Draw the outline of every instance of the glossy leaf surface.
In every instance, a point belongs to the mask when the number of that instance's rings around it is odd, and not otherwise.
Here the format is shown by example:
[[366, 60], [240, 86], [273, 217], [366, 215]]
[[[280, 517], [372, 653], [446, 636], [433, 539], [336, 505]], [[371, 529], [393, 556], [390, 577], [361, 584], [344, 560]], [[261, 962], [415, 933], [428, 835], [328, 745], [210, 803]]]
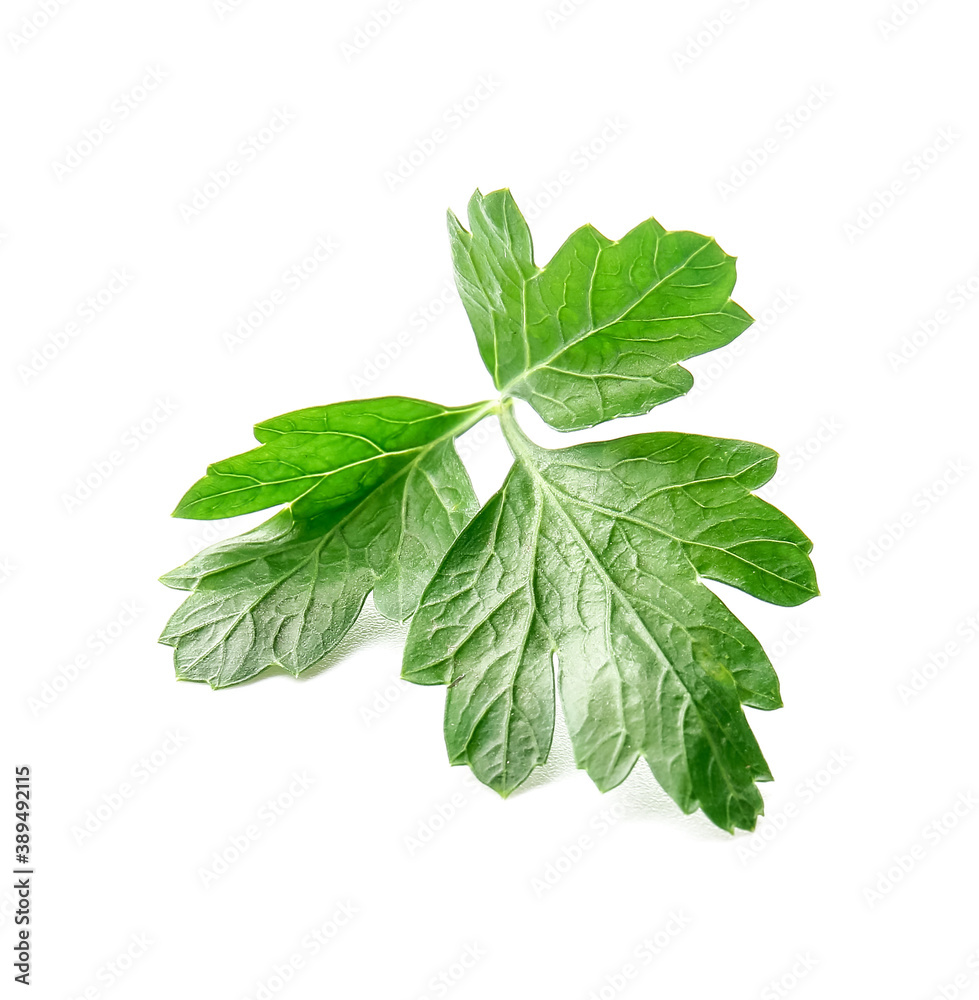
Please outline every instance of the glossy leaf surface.
[[448, 219], [457, 286], [474, 330], [482, 358], [501, 393], [526, 399], [549, 424], [563, 431], [584, 428], [618, 416], [637, 415], [690, 390], [693, 376], [677, 363], [728, 344], [751, 324], [752, 318], [729, 298], [735, 283], [735, 259], [724, 253], [713, 239], [686, 231], [668, 232], [654, 219], [647, 219], [616, 242], [608, 239], [592, 226], [585, 225], [572, 234], [542, 270], [534, 262], [530, 230], [508, 190], [482, 195], [477, 191], [469, 203], [469, 232], [451, 212]]
[[604, 791], [622, 782], [641, 755], [670, 796], [688, 813], [699, 806], [719, 827], [751, 829], [763, 803], [754, 782], [771, 778], [740, 705], [771, 709], [781, 705], [776, 675], [759, 643], [699, 578], [718, 580], [776, 604], [794, 606], [817, 594], [809, 541], [788, 518], [750, 492], [773, 476], [777, 457], [769, 449], [745, 442], [669, 433], [647, 434], [549, 452], [531, 444], [507, 418], [516, 462], [503, 488], [462, 532], [427, 588], [407, 640], [403, 676], [416, 682], [450, 684], [444, 725], [451, 762], [470, 764], [479, 779], [508, 795], [548, 756], [554, 715], [554, 659], [577, 762]]

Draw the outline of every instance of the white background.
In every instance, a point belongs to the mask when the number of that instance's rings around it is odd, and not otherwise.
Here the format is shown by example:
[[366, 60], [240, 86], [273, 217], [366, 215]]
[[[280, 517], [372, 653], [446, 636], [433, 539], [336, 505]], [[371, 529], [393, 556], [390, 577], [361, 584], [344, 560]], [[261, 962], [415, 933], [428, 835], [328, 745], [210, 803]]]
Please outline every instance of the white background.
[[[899, 26], [888, 0], [694, 3], [407, 0], [379, 31], [371, 3], [271, 0], [73, 3], [8, 0], [2, 8], [0, 205], [4, 419], [1, 601], [4, 639], [2, 867], [12, 867], [12, 767], [33, 769], [35, 996], [50, 998], [590, 997], [952, 996], [976, 989], [976, 680], [979, 468], [977, 189], [976, 6], [964, 0], [911, 1]], [[673, 807], [640, 764], [622, 787], [603, 797], [574, 767], [561, 732], [548, 767], [506, 803], [446, 764], [441, 732], [442, 691], [398, 683], [402, 634], [369, 612], [328, 666], [299, 681], [278, 675], [222, 692], [173, 680], [170, 650], [154, 641], [181, 596], [154, 581], [201, 546], [263, 518], [212, 524], [169, 519], [179, 495], [215, 460], [251, 447], [250, 425], [292, 408], [391, 392], [459, 404], [491, 393], [460, 304], [449, 295], [445, 207], [461, 210], [474, 187], [510, 186], [532, 223], [540, 262], [586, 220], [614, 239], [645, 217], [712, 235], [740, 260], [736, 299], [760, 320], [739, 347], [693, 361], [698, 387], [690, 396], [598, 434], [665, 428], [762, 441], [782, 453], [783, 481], [767, 492], [812, 538], [823, 597], [797, 609], [776, 609], [725, 589], [724, 597], [767, 646], [782, 678], [784, 710], [748, 713], [775, 776], [756, 835], [729, 836]], [[507, 466], [504, 445], [489, 425], [463, 446], [480, 496], [491, 494]], [[180, 209], [234, 158], [241, 169], [196, 215]], [[236, 345], [226, 335], [277, 288], [279, 302], [258, 328]], [[283, 276], [322, 240], [337, 249], [292, 288]], [[5, 982], [12, 978], [9, 876], [0, 889]], [[439, 127], [444, 139], [397, 183], [389, 174]], [[278, 113], [289, 123], [259, 154], [239, 150]], [[248, 849], [215, 879], [207, 871], [244, 836]], [[84, 303], [112, 282], [119, 292], [94, 315]], [[322, 926], [330, 945], [314, 955], [305, 935]], [[303, 967], [283, 984], [276, 970], [298, 954]], [[528, 418], [539, 441], [557, 439]]]

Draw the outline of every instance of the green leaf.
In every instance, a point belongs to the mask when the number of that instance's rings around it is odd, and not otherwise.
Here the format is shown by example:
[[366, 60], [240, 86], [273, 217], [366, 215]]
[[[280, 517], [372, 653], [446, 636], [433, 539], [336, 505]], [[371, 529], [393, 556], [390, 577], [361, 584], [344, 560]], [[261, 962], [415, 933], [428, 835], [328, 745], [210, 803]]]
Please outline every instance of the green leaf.
[[730, 298], [736, 279], [735, 259], [722, 251], [713, 239], [686, 231], [668, 232], [654, 219], [648, 219], [614, 243], [588, 224], [574, 232], [542, 270], [534, 263], [531, 234], [510, 193], [504, 189], [484, 196], [477, 190], [469, 204], [469, 232], [450, 211], [449, 229], [457, 286], [476, 335], [480, 353], [502, 395], [525, 398], [550, 425], [562, 430], [581, 429], [618, 416], [637, 415], [689, 391], [693, 378], [678, 362], [726, 345], [749, 326], [753, 319]]
[[[173, 646], [177, 675], [221, 687], [244, 681], [275, 665], [297, 676], [324, 658], [345, 637], [371, 591], [379, 613], [410, 626], [402, 676], [421, 684], [446, 684], [445, 738], [451, 763], [468, 764], [482, 781], [507, 796], [549, 756], [559, 693], [578, 763], [604, 791], [621, 783], [641, 756], [683, 811], [701, 808], [719, 827], [752, 829], [763, 805], [756, 783], [772, 778], [742, 709], [780, 707], [779, 680], [758, 641], [706, 584], [711, 579], [783, 607], [797, 605], [818, 593], [808, 539], [788, 518], [752, 493], [773, 476], [778, 456], [766, 447], [741, 441], [660, 432], [556, 450], [541, 449], [524, 437], [514, 418], [513, 397], [526, 399], [551, 426], [568, 431], [649, 410], [690, 390], [692, 378], [679, 362], [730, 343], [752, 320], [732, 299], [736, 262], [707, 237], [685, 231], [669, 232], [650, 218], [614, 242], [587, 225], [573, 233], [543, 269], [535, 264], [530, 231], [508, 190], [470, 199], [468, 232], [450, 211], [450, 239], [457, 285], [500, 399], [455, 409], [397, 396], [303, 409], [257, 425], [259, 447], [212, 465], [177, 505], [176, 516], [219, 519], [288, 504], [261, 526], [213, 546], [162, 578], [165, 584], [191, 592], [160, 638]], [[499, 413], [515, 462], [501, 490], [480, 510], [453, 440], [490, 413]]]
[[622, 782], [642, 755], [661, 784], [685, 812], [700, 807], [719, 827], [752, 829], [763, 804], [755, 783], [771, 776], [740, 705], [771, 709], [780, 706], [777, 677], [758, 642], [699, 577], [726, 583], [773, 604], [795, 606], [818, 593], [808, 539], [788, 518], [750, 492], [773, 476], [777, 458], [771, 450], [747, 442], [660, 432], [548, 451], [527, 441], [506, 409], [502, 418], [516, 461], [505, 485], [457, 538], [427, 588], [407, 638], [403, 676], [418, 683], [448, 683], [444, 732], [451, 762], [469, 764], [479, 779], [505, 795], [521, 784], [549, 752], [554, 714], [552, 658], [557, 657], [560, 692], [577, 762], [604, 791]]
[[260, 510], [290, 502], [295, 517], [312, 517], [324, 511], [341, 507], [369, 494], [411, 464], [436, 442], [457, 436], [491, 411], [485, 402], [455, 409], [404, 397], [383, 397], [302, 409], [255, 425], [255, 436], [262, 446], [209, 466], [206, 476], [193, 485], [178, 504], [173, 516], [201, 519], [219, 519]]
[[[271, 665], [297, 675], [317, 663], [339, 643], [356, 619], [367, 595], [373, 590], [376, 609], [393, 620], [404, 621], [414, 612], [425, 585], [453, 540], [479, 506], [451, 438], [487, 412], [486, 407], [448, 411], [415, 401], [397, 400], [387, 408], [377, 399], [366, 412], [373, 439], [391, 444], [408, 434], [404, 402], [457, 416], [448, 431], [444, 419], [426, 419], [422, 425], [434, 435], [425, 446], [413, 431], [408, 460], [391, 450], [371, 466], [369, 482], [376, 480], [378, 465], [389, 474], [369, 491], [362, 487], [353, 501], [322, 510], [327, 484], [346, 474], [328, 472], [295, 503], [249, 533], [212, 546], [161, 579], [170, 586], [193, 592], [170, 620], [160, 640], [174, 647], [177, 676], [222, 687], [249, 679]], [[314, 410], [269, 422], [315, 443], [316, 468], [334, 468], [339, 464], [327, 451], [331, 439], [348, 455], [348, 442], [334, 433], [332, 415], [313, 419]], [[210, 487], [214, 503], [221, 503], [229, 476], [223, 470], [200, 482]], [[311, 517], [297, 516], [297, 507], [308, 509], [315, 490], [319, 512]], [[392, 413], [393, 430], [382, 437], [384, 413]], [[265, 506], [266, 495], [257, 488], [250, 501]], [[271, 460], [258, 457], [250, 467], [269, 469]], [[277, 482], [268, 486], [276, 497]]]

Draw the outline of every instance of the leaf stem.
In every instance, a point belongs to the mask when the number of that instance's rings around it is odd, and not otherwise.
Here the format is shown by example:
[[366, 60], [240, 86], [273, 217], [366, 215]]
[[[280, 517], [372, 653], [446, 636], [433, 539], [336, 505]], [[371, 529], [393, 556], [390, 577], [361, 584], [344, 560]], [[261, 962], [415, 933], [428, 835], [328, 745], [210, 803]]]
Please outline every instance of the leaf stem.
[[518, 423], [514, 413], [512, 397], [503, 397], [499, 404], [499, 418], [504, 437], [511, 451], [516, 459], [526, 461], [531, 459], [533, 451], [538, 448], [526, 435]]

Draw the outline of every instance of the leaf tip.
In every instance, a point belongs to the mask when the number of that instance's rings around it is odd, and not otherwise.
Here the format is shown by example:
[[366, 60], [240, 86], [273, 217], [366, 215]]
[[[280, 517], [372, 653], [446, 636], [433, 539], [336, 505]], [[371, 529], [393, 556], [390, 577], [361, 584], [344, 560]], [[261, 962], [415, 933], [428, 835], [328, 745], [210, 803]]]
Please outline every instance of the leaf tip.
[[[186, 563], [169, 571], [158, 577], [158, 582], [172, 589], [185, 591], [193, 589], [193, 583], [188, 581], [188, 575], [182, 572]], [[189, 579], [193, 580], [195, 579], [192, 574]]]
[[[504, 800], [508, 799], [511, 795], [519, 789], [529, 775], [528, 773], [515, 782], [506, 780], [506, 778], [500, 778], [488, 783], [484, 782]], [[475, 777], [479, 778], [478, 773]]]
[[446, 220], [449, 233], [451, 237], [461, 237], [468, 234], [468, 232], [457, 215], [451, 207], [446, 210]]
[[769, 704], [763, 709], [774, 711], [784, 707], [784, 703], [780, 693], [777, 691], [769, 696], [768, 700]]
[[170, 517], [190, 519], [194, 519], [198, 516], [191, 512], [193, 507], [199, 502], [199, 498], [192, 495], [194, 489], [192, 486], [181, 498], [171, 513]]

